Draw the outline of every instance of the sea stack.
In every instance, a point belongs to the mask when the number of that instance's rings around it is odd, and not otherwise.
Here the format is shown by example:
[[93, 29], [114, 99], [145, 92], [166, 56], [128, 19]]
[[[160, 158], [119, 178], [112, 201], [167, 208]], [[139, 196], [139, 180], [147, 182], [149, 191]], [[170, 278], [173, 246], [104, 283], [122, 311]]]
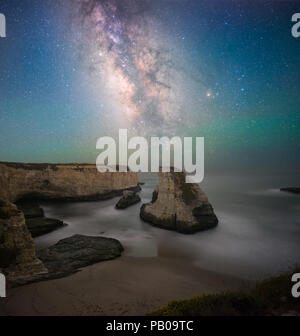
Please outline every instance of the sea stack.
[[172, 171], [167, 173], [159, 172], [159, 183], [153, 193], [153, 197], [151, 203], [141, 205], [140, 217], [145, 221], [153, 225], [164, 229], [173, 230], [181, 233], [190, 234], [215, 227], [218, 223], [218, 219], [214, 213], [213, 209], [206, 196], [197, 183], [185, 183], [185, 173]]

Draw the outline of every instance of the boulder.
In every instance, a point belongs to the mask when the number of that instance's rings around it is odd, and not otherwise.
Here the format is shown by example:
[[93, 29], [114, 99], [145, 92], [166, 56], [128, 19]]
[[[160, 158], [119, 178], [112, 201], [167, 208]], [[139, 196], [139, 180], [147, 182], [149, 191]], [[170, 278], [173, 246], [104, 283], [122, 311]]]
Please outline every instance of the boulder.
[[124, 191], [123, 193], [123, 197], [120, 199], [116, 205], [116, 208], [119, 209], [124, 209], [132, 205], [140, 202], [141, 200], [140, 196], [135, 193], [136, 192], [130, 191]]
[[185, 183], [185, 173], [172, 171], [168, 173], [159, 173], [159, 183], [154, 191], [151, 203], [141, 205], [140, 217], [145, 221], [155, 226], [165, 229], [179, 231], [177, 232], [188, 234], [212, 228], [218, 224], [218, 219], [214, 213], [213, 209], [206, 196], [198, 184], [190, 183]]
[[124, 249], [119, 241], [115, 239], [102, 237], [93, 237], [76, 234], [68, 238], [63, 239], [54, 245], [48, 248], [39, 251], [38, 256], [43, 262], [48, 269], [50, 274], [53, 276], [63, 276], [74, 272], [80, 268], [105, 260], [110, 260], [120, 256]]

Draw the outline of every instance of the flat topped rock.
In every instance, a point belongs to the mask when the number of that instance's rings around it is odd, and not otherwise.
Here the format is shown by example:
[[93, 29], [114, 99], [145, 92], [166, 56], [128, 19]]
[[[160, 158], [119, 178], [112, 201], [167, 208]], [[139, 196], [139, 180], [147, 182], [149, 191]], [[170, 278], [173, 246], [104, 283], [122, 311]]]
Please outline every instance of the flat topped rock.
[[300, 194], [300, 187], [286, 187], [284, 188], [280, 188], [280, 191], [282, 191], [296, 194]]
[[114, 258], [119, 257], [124, 249], [120, 242], [116, 239], [101, 237], [96, 237], [80, 235], [76, 234], [68, 238], [63, 239], [51, 247], [38, 251], [38, 256], [42, 261], [52, 275], [59, 274], [62, 276], [75, 271], [81, 268], [101, 261], [114, 259]]

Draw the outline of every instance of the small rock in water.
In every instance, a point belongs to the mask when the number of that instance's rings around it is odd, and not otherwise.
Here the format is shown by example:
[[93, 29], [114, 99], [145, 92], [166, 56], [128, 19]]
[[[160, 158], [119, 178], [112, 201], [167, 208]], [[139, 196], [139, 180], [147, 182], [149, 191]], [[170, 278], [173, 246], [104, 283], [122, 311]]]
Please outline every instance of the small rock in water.
[[24, 213], [26, 226], [27, 226], [32, 236], [33, 237], [37, 237], [51, 232], [59, 228], [68, 225], [57, 219], [48, 218], [44, 217], [44, 213], [43, 209], [39, 206], [38, 202], [34, 200], [20, 200], [17, 204], [18, 208]]
[[116, 205], [116, 208], [119, 209], [124, 209], [132, 205], [140, 202], [141, 200], [140, 196], [135, 193], [136, 192], [126, 190], [126, 191], [123, 192], [123, 196], [118, 202]]
[[43, 217], [39, 217], [35, 218], [25, 218], [26, 224], [32, 236], [33, 237], [37, 237], [51, 232], [57, 229], [66, 225], [63, 221], [56, 219], [49, 218]]
[[280, 188], [280, 191], [282, 191], [296, 194], [300, 194], [300, 187], [286, 187], [284, 188]]

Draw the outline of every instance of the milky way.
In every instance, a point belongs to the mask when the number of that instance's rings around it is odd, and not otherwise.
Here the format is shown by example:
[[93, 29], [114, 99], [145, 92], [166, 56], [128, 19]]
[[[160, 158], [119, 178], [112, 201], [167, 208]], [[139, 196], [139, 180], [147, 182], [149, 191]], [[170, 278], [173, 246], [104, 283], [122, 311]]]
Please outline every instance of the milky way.
[[292, 37], [292, 15], [299, 11], [299, 1], [246, 0], [242, 1], [200, 0], [33, 0], [0, 0], [2, 13], [7, 17], [7, 38], [0, 39], [0, 154], [2, 161], [52, 162], [94, 162], [98, 152], [95, 147], [98, 138], [107, 135], [117, 139], [119, 128], [128, 128], [129, 138], [136, 135], [205, 136], [205, 154], [206, 170], [224, 170], [225, 163], [230, 169], [279, 169], [278, 163], [288, 171], [299, 166], [300, 130], [300, 81], [296, 80], [300, 66], [299, 60], [300, 46], [299, 39]]
[[169, 132], [174, 130], [180, 119], [180, 104], [178, 70], [171, 57], [165, 43], [161, 38], [157, 29], [158, 24], [151, 14], [151, 2], [135, 0], [113, 0], [107, 1], [99, 0], [75, 1], [78, 5], [78, 13], [77, 29], [81, 29], [85, 45], [81, 52], [89, 67], [90, 71], [98, 76], [101, 86], [105, 85], [107, 91], [118, 104], [120, 116], [125, 119], [133, 130], [156, 132], [157, 128], [161, 131]]

